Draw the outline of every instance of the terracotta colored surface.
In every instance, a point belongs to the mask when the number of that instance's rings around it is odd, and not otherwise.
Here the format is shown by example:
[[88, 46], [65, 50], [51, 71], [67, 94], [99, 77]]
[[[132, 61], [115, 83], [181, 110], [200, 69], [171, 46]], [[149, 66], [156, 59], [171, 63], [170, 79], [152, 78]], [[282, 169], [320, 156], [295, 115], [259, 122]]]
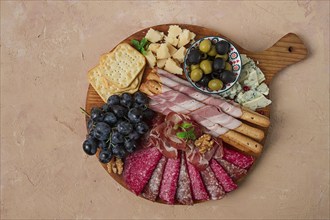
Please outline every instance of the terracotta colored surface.
[[[329, 218], [329, 1], [311, 2], [307, 1], [275, 2], [162, 2], [149, 4], [141, 2], [25, 2], [1, 1], [1, 219], [20, 218], [42, 219], [49, 218], [69, 219], [76, 218], [141, 218], [145, 219], [166, 218], [212, 218], [216, 219], [241, 218], [291, 218]], [[147, 26], [174, 22], [189, 23], [208, 27], [225, 35], [246, 49], [253, 51], [264, 50], [288, 32], [296, 33], [305, 43], [310, 53], [308, 59], [286, 69], [276, 76], [271, 84], [272, 94], [272, 123], [265, 149], [258, 165], [239, 188], [223, 200], [199, 204], [192, 207], [168, 206], [152, 203], [137, 197], [120, 186], [106, 173], [95, 158], [85, 156], [80, 147], [85, 135], [85, 120], [78, 107], [84, 106], [87, 88], [86, 72], [97, 63], [100, 55], [131, 34]]]

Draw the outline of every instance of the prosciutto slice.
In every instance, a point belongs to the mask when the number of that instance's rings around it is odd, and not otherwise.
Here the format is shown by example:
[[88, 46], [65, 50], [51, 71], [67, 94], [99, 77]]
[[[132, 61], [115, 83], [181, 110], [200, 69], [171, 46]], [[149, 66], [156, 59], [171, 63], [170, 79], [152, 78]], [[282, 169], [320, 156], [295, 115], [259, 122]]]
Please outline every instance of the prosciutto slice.
[[162, 93], [153, 96], [150, 98], [159, 103], [165, 103], [165, 100], [175, 106], [178, 106], [190, 112], [190, 115], [198, 114], [201, 117], [211, 122], [213, 121], [218, 124], [229, 129], [234, 129], [240, 126], [242, 122], [230, 116], [223, 112], [219, 109], [212, 105], [207, 105], [203, 103], [191, 98], [185, 94], [178, 91], [172, 89], [162, 84]]
[[193, 89], [189, 83], [189, 82], [171, 74], [164, 70], [158, 68], [157, 73], [159, 74], [161, 83], [173, 89], [181, 92], [187, 95], [192, 98], [202, 102], [206, 104], [213, 105], [220, 108], [222, 111], [234, 117], [239, 118], [242, 114], [241, 108], [235, 105], [236, 104], [231, 103], [224, 99], [220, 97], [216, 98], [215, 97], [206, 95]]

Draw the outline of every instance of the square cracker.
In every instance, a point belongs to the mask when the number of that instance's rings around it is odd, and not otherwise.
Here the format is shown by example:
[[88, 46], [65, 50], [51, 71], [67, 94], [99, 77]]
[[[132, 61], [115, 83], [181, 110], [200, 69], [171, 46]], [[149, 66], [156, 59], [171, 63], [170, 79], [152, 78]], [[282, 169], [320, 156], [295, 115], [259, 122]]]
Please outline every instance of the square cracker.
[[97, 92], [104, 102], [107, 102], [107, 100], [111, 95], [123, 93], [124, 92], [133, 93], [137, 91], [143, 76], [144, 68], [141, 71], [138, 75], [133, 81], [127, 88], [118, 88], [114, 85], [105, 77], [103, 73], [104, 71], [102, 67], [98, 66], [95, 67], [88, 72], [88, 77], [89, 81], [95, 90]]
[[146, 63], [144, 56], [131, 46], [126, 43], [121, 43], [111, 52], [103, 55], [100, 60], [100, 66], [104, 70], [102, 71], [104, 76], [110, 83], [114, 85], [118, 88], [127, 88], [135, 79], [144, 67]]

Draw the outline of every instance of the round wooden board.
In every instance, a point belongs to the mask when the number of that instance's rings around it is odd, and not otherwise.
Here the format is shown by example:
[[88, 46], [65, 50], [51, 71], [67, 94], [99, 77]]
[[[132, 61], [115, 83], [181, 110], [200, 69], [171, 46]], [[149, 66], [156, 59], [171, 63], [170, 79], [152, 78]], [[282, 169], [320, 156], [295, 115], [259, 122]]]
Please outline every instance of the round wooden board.
[[[301, 39], [297, 35], [290, 33], [283, 37], [267, 50], [260, 52], [251, 52], [246, 50], [220, 33], [204, 27], [194, 25], [182, 24], [177, 24], [183, 29], [187, 29], [195, 33], [197, 39], [207, 36], [219, 36], [225, 38], [235, 45], [235, 46], [241, 54], [247, 54], [247, 56], [258, 62], [258, 67], [262, 70], [266, 78], [265, 84], [269, 85], [276, 73], [288, 66], [304, 59], [307, 55], [307, 50]], [[99, 107], [103, 105], [103, 101], [91, 85], [89, 85], [86, 98], [86, 104], [85, 109], [89, 114], [93, 107]], [[166, 34], [171, 24], [164, 24], [146, 28], [133, 34], [117, 44], [125, 42], [130, 43], [132, 39], [142, 39], [150, 28], [163, 32]], [[116, 181], [125, 188], [128, 189], [121, 175], [114, 174], [107, 171]], [[257, 110], [270, 117], [271, 106]], [[264, 144], [267, 137], [267, 129], [264, 129], [265, 133]], [[103, 167], [107, 170], [107, 165], [100, 163]], [[256, 165], [256, 161], [249, 171]], [[162, 201], [158, 200], [156, 202], [164, 203]], [[148, 71], [148, 66], [145, 71]], [[86, 123], [88, 119], [86, 116]]]

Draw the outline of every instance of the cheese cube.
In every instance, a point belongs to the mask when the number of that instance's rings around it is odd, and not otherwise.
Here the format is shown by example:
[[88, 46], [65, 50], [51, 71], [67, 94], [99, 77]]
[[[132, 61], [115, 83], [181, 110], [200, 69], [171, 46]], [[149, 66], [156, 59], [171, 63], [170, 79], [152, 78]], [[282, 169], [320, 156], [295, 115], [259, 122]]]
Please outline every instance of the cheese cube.
[[156, 53], [157, 59], [165, 59], [171, 57], [170, 52], [169, 54], [169, 50], [166, 43], [162, 44], [161, 44], [157, 50]]
[[183, 46], [184, 46], [190, 42], [190, 31], [186, 29], [184, 29], [182, 33], [179, 35], [179, 39], [178, 46], [179, 48]]
[[177, 37], [173, 37], [165, 36], [165, 42], [174, 46], [177, 46], [178, 45], [178, 41], [179, 41]]
[[189, 32], [189, 38], [190, 40], [194, 40], [194, 39], [196, 36], [196, 34], [192, 32]]
[[169, 50], [170, 55], [173, 56], [177, 51], [177, 49], [173, 46], [171, 44], [167, 44], [167, 46]]
[[158, 59], [157, 62], [157, 67], [159, 68], [163, 68], [164, 67], [167, 60], [168, 59]]
[[162, 40], [164, 36], [164, 33], [162, 32], [160, 32], [151, 28], [150, 28], [147, 33], [145, 37], [151, 42], [154, 43], [158, 42]]
[[165, 64], [165, 68], [164, 69], [169, 72], [174, 74], [181, 75], [183, 74], [183, 69], [179, 66], [177, 64], [173, 59], [169, 58], [168, 58]]
[[182, 33], [182, 29], [177, 25], [170, 25], [168, 32], [168, 37], [172, 37], [176, 38], [178, 36]]
[[257, 75], [258, 79], [258, 82], [259, 84], [265, 80], [265, 77], [262, 71], [257, 67], [256, 68]]
[[148, 63], [151, 68], [153, 68], [156, 64], [156, 58], [150, 50], [147, 50], [146, 53], [146, 55], [144, 55], [147, 60]]
[[159, 43], [152, 43], [148, 46], [148, 50], [149, 50], [156, 54], [156, 52], [160, 45]]
[[177, 60], [181, 63], [185, 62], [184, 61], [184, 58], [186, 53], [186, 49], [185, 47], [181, 47], [180, 49], [175, 52], [177, 53], [174, 53], [172, 57]]

